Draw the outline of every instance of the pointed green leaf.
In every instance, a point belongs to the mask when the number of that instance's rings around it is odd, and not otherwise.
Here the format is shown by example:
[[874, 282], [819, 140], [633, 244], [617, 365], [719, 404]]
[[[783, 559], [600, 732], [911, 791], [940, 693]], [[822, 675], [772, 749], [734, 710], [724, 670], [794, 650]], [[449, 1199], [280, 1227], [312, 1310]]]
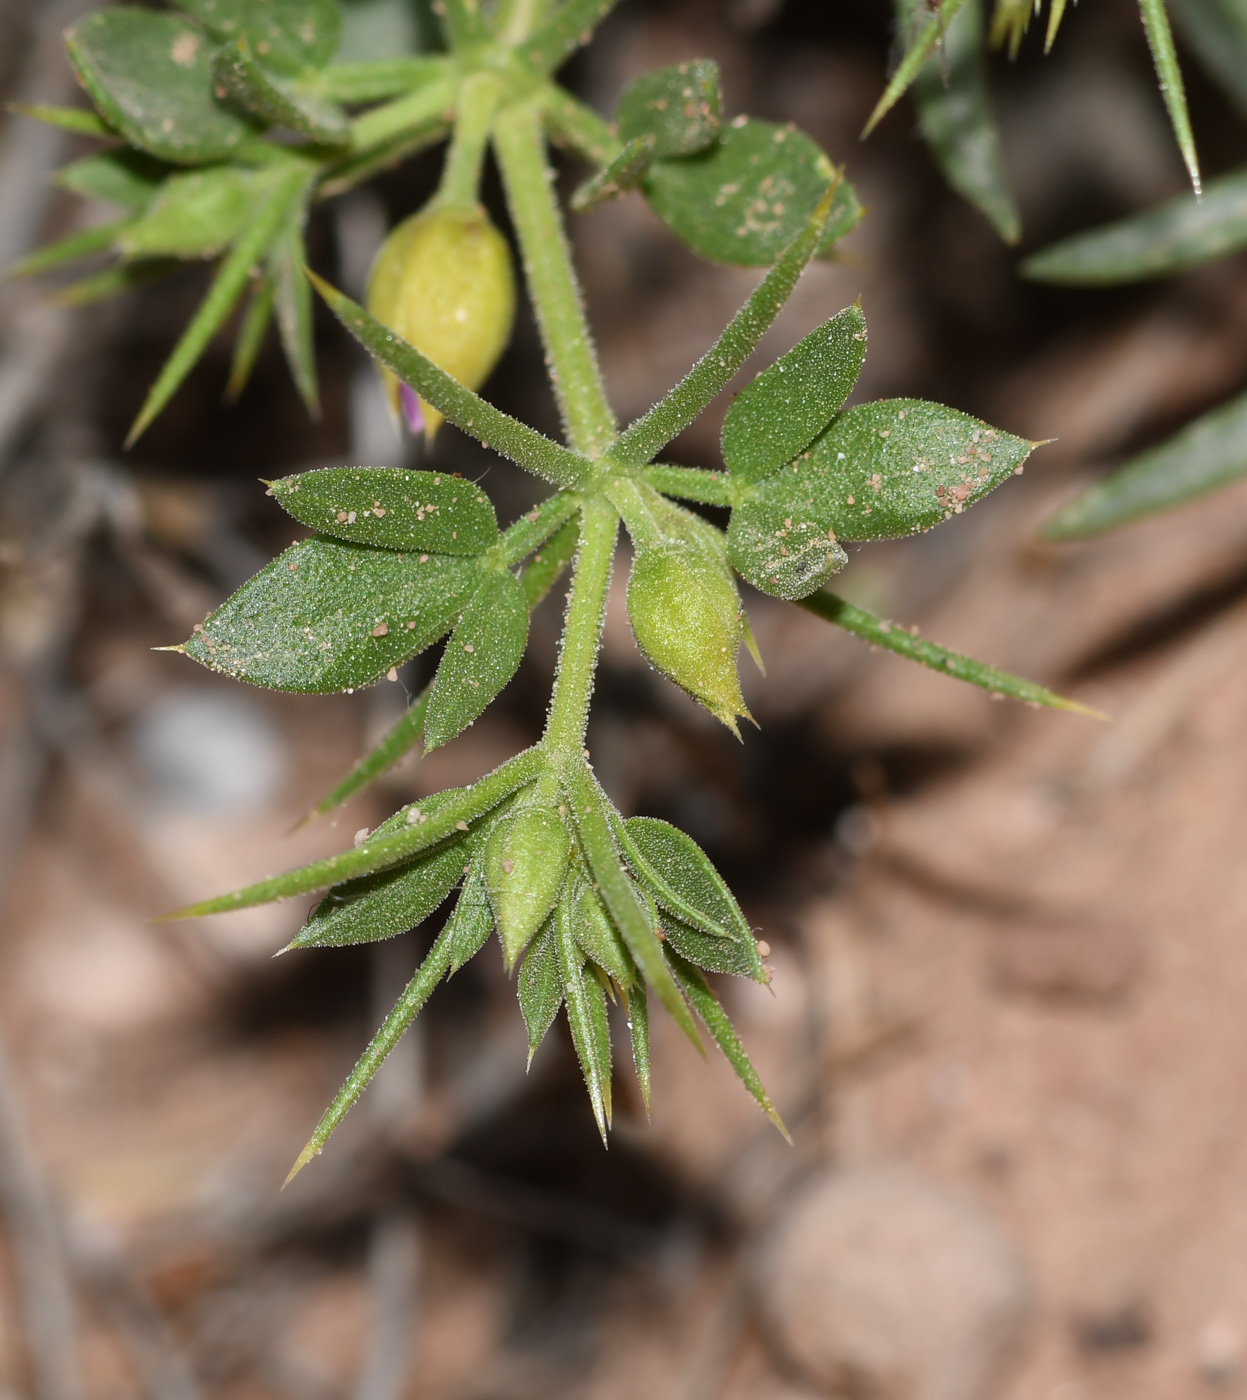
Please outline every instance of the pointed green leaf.
[[522, 585], [507, 571], [489, 571], [462, 614], [448, 642], [434, 681], [425, 718], [425, 746], [430, 751], [444, 745], [473, 723], [515, 674], [527, 645], [529, 612]]
[[566, 879], [571, 845], [570, 834], [557, 813], [542, 806], [526, 806], [507, 814], [494, 825], [484, 849], [485, 880], [503, 948], [505, 965], [510, 970], [554, 906]]
[[447, 927], [451, 937], [451, 973], [456, 972], [472, 958], [485, 944], [494, 928], [494, 918], [485, 882], [482, 856], [479, 846], [465, 873], [461, 890]]
[[1164, 0], [1140, 0], [1140, 10], [1160, 89], [1183, 161], [1186, 167], [1196, 198], [1201, 194], [1200, 171], [1181, 72]]
[[964, 0], [939, 0], [935, 14], [925, 8], [925, 17], [911, 28], [905, 52], [871, 114], [862, 133], [863, 140], [895, 104], [914, 81], [941, 41], [948, 25], [956, 14]]
[[315, 537], [296, 543], [241, 588], [193, 632], [184, 649], [189, 656], [209, 668], [267, 688], [309, 693], [326, 693], [371, 684], [448, 632], [477, 586], [480, 574], [474, 561], [449, 556], [406, 554]]
[[720, 1002], [698, 969], [676, 955], [669, 955], [676, 978], [697, 1014], [744, 1085], [783, 1136], [791, 1143], [791, 1138], [744, 1049]]
[[372, 837], [352, 849], [255, 883], [241, 890], [197, 903], [163, 916], [161, 922], [227, 912], [319, 890], [399, 864], [453, 835], [463, 822], [469, 826], [532, 781], [543, 767], [543, 756], [538, 749], [530, 749], [503, 764], [429, 817], [415, 808], [409, 809], [404, 829]]
[[593, 31], [619, 0], [567, 0], [541, 30], [518, 49], [519, 56], [534, 67], [547, 72], [553, 72], [578, 48], [587, 42]]
[[816, 250], [832, 206], [835, 190], [828, 188], [804, 226], [707, 353], [669, 393], [621, 434], [611, 448], [611, 459], [631, 466], [646, 463], [696, 418], [728, 384], [754, 350], [792, 292], [800, 276]]
[[1033, 704], [1104, 718], [1101, 712], [1062, 697], [1038, 684], [934, 644], [911, 633], [902, 625], [890, 622], [853, 605], [826, 591], [820, 591], [800, 600], [799, 605], [806, 610], [881, 649], [887, 650], [941, 673], [999, 695]]
[[212, 61], [216, 96], [235, 105], [250, 119], [262, 126], [281, 126], [298, 133], [318, 144], [331, 147], [349, 145], [351, 140], [350, 122], [342, 108], [336, 103], [320, 97], [304, 95], [260, 64], [246, 38], [240, 37], [219, 50]]
[[115, 137], [117, 133], [94, 113], [84, 109], [44, 104], [32, 104], [16, 102], [9, 104], [10, 110], [56, 128], [87, 136], [102, 138]]
[[118, 264], [59, 289], [54, 296], [56, 304], [67, 307], [85, 306], [130, 291], [158, 280], [179, 270], [180, 264], [174, 259], [152, 259], [133, 263]]
[[[584, 958], [574, 939], [571, 912], [567, 901], [559, 904], [554, 916], [558, 965], [572, 1038], [590, 1098], [595, 1119], [604, 1144], [611, 1115], [611, 1071], [608, 1036], [604, 1045], [600, 1027], [605, 1021], [605, 1003], [602, 988], [594, 977], [585, 978], [583, 967]], [[600, 1009], [593, 1004], [601, 1002]]]
[[1188, 194], [1144, 213], [1062, 241], [1029, 257], [1021, 266], [1022, 274], [1035, 280], [1078, 285], [1108, 285], [1167, 275], [1247, 247], [1247, 168], [1210, 181], [1200, 202]]
[[225, 42], [245, 38], [256, 55], [268, 66], [280, 73], [297, 73], [303, 70], [323, 68], [338, 50], [341, 34], [341, 15], [335, 0], [243, 0], [176, 0], [178, 7], [195, 18], [217, 39]]
[[529, 1061], [538, 1048], [563, 1003], [563, 986], [556, 946], [555, 915], [550, 914], [524, 955], [517, 981], [517, 992], [522, 1014], [528, 1031]]
[[721, 95], [718, 65], [712, 60], [698, 59], [651, 71], [632, 83], [621, 96], [617, 111], [619, 138], [626, 143], [652, 135], [656, 155], [665, 158], [691, 155], [709, 146], [719, 133], [721, 118]]
[[[656, 215], [697, 254], [707, 260], [743, 266], [770, 265], [804, 228], [837, 173], [827, 156], [810, 138], [793, 127], [737, 117], [711, 146], [693, 156], [657, 161], [641, 185]], [[851, 186], [841, 178], [818, 247], [825, 253], [857, 224], [863, 211]]]
[[198, 171], [174, 174], [165, 180], [143, 214], [130, 223], [117, 242], [124, 255], [131, 258], [162, 255], [188, 258], [216, 256], [237, 240], [250, 220], [256, 203], [268, 197], [274, 188], [274, 173], [224, 165]]
[[237, 333], [226, 390], [226, 400], [232, 402], [238, 398], [248, 382], [268, 331], [272, 318], [276, 290], [272, 276], [265, 276], [256, 283]]
[[628, 1024], [632, 1045], [634, 1066], [641, 1092], [646, 1114], [651, 1112], [651, 1076], [648, 1001], [645, 985], [641, 983], [630, 989], [628, 1001]]
[[255, 126], [217, 102], [213, 92], [211, 66], [213, 46], [201, 30], [175, 15], [117, 5], [86, 16], [65, 34], [69, 56], [82, 84], [108, 124], [135, 145], [174, 164], [200, 164], [226, 159], [255, 134]]
[[1064, 17], [1067, 0], [1050, 0], [1049, 17], [1044, 46], [1045, 55], [1050, 52]]
[[574, 190], [569, 203], [574, 212], [583, 213], [624, 192], [637, 188], [653, 162], [655, 141], [653, 136], [648, 134], [630, 141], [612, 161]]
[[683, 955], [703, 967], [764, 982], [765, 974], [753, 935], [726, 883], [697, 843], [685, 833], [662, 820], [636, 816], [622, 823], [621, 842], [635, 875], [664, 912], [661, 924], [669, 942]]
[[57, 172], [55, 182], [61, 188], [84, 197], [114, 203], [135, 213], [142, 212], [151, 202], [170, 173], [169, 167], [140, 151], [124, 148], [84, 157], [69, 164]]
[[757, 482], [793, 459], [826, 427], [855, 385], [866, 354], [866, 323], [859, 304], [854, 304], [828, 320], [754, 380], [737, 396], [728, 412], [722, 432], [722, 453], [734, 481]]
[[572, 902], [572, 926], [575, 939], [582, 950], [593, 962], [626, 988], [634, 984], [636, 979], [636, 970], [624, 944], [600, 900], [589, 885], [582, 882]]
[[439, 981], [447, 974], [450, 958], [450, 930], [448, 926], [439, 936], [415, 975], [337, 1094], [286, 1178], [287, 1185], [312, 1158], [320, 1153], [329, 1137], [361, 1095], [379, 1068], [423, 1006]]
[[111, 249], [130, 224], [129, 219], [85, 229], [35, 251], [8, 268], [6, 274], [10, 279], [38, 275], [89, 255]]
[[1213, 76], [1242, 112], [1247, 113], [1247, 16], [1241, 0], [1169, 0], [1170, 13], [1187, 46], [1194, 51], [1204, 68]]
[[[311, 912], [303, 928], [288, 947], [292, 949], [341, 946], [388, 939], [416, 927], [443, 903], [461, 879], [478, 842], [475, 832], [456, 832], [407, 863], [334, 886]], [[433, 795], [400, 811], [372, 833], [373, 838], [384, 837], [408, 828], [408, 813], [414, 810], [431, 819], [449, 803], [463, 797], [465, 789], [454, 789]]]
[[319, 278], [309, 273], [314, 285], [341, 323], [365, 348], [451, 422], [535, 474], [561, 486], [577, 485], [591, 470], [588, 459], [565, 448], [500, 411], [462, 385], [360, 307]]
[[574, 558], [580, 535], [579, 520], [573, 519], [566, 522], [534, 555], [522, 572], [520, 581], [529, 609], [534, 608], [545, 597]]
[[[1009, 186], [1000, 135], [992, 115], [987, 82], [983, 0], [966, 0], [945, 28], [941, 52], [926, 61], [914, 82], [913, 95], [923, 135], [950, 185], [987, 218], [1006, 243], [1017, 243], [1021, 233], [1020, 217]], [[897, 9], [904, 16], [917, 15], [923, 8], [922, 0], [902, 0]]]
[[316, 469], [273, 481], [271, 493], [291, 516], [315, 530], [346, 540], [395, 550], [432, 552], [451, 555], [479, 555], [497, 543], [498, 531], [493, 507], [483, 490], [456, 474], [364, 466]]
[[1247, 393], [1192, 421], [1171, 438], [1137, 456], [1064, 507], [1043, 529], [1044, 538], [1066, 540], [1099, 534], [1186, 503], [1247, 476]]
[[893, 538], [925, 530], [962, 512], [1020, 469], [1035, 444], [1003, 432], [956, 410], [917, 399], [881, 400], [847, 410], [791, 466], [751, 488], [734, 509], [728, 535], [730, 557], [735, 568], [760, 590], [795, 600], [819, 587], [835, 561], [842, 562], [837, 541]]
[[270, 250], [269, 269], [274, 289], [278, 329], [286, 361], [301, 398], [313, 417], [319, 416], [319, 395], [315, 352], [312, 295], [310, 285], [303, 273], [306, 257], [303, 228], [307, 210], [300, 203], [289, 211], [283, 228]]

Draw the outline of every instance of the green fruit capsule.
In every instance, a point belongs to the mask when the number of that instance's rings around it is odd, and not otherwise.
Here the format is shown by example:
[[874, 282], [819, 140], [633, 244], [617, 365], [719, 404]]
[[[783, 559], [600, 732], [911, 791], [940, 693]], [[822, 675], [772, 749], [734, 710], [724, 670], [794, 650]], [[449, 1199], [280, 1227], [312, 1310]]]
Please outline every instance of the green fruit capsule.
[[484, 852], [485, 880], [501, 938], [506, 966], [509, 972], [555, 904], [566, 875], [572, 843], [566, 825], [553, 810], [530, 806], [501, 819], [492, 831]]
[[741, 696], [736, 662], [743, 631], [743, 614], [732, 578], [718, 562], [701, 551], [673, 545], [639, 551], [634, 561], [628, 589], [629, 614], [636, 642], [649, 661], [738, 735], [737, 716], [750, 717]]
[[[517, 292], [510, 250], [505, 239], [481, 208], [429, 207], [404, 220], [389, 235], [374, 261], [366, 296], [367, 310], [461, 383], [474, 391], [484, 382], [510, 340]], [[380, 369], [394, 412], [402, 410], [413, 432], [423, 431], [431, 443], [443, 416], [399, 381], [391, 370]]]

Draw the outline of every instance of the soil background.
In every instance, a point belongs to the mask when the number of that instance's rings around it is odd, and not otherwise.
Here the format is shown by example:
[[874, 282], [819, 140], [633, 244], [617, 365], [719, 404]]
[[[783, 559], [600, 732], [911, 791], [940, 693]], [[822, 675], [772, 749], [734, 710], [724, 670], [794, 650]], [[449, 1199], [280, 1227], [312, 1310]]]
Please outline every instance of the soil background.
[[[751, 370], [860, 294], [872, 339], [856, 397], [932, 397], [1049, 444], [991, 500], [927, 536], [857, 549], [840, 581], [849, 599], [1107, 711], [1109, 722], [1009, 705], [866, 648], [805, 614], [754, 594], [746, 600], [768, 669], [745, 680], [759, 728], [740, 744], [642, 663], [630, 638], [618, 572], [589, 740], [596, 768], [621, 808], [675, 820], [706, 846], [771, 949], [772, 985], [721, 988], [795, 1141], [783, 1143], [720, 1061], [702, 1062], [666, 1023], [656, 1026], [653, 1121], [620, 1069], [614, 1135], [603, 1152], [561, 1024], [527, 1072], [514, 988], [487, 953], [443, 987], [324, 1154], [282, 1193], [284, 1173], [430, 937], [271, 960], [302, 918], [289, 904], [186, 927], [152, 925], [160, 911], [339, 848], [401, 803], [483, 772], [540, 734], [561, 610], [557, 597], [541, 608], [521, 673], [475, 728], [426, 762], [405, 764], [338, 818], [287, 833], [425, 682], [428, 657], [368, 693], [312, 699], [247, 691], [161, 652], [296, 534], [258, 481], [324, 463], [413, 461], [383, 412], [369, 367], [325, 317], [318, 324], [325, 414], [309, 422], [271, 344], [238, 405], [221, 407], [230, 346], [220, 342], [133, 452], [121, 445], [147, 386], [206, 284], [201, 269], [80, 312], [53, 305], [48, 284], [0, 286], [0, 1216], [0, 1395], [35, 1399], [520, 1400], [524, 1397], [786, 1400], [829, 1393], [882, 1400], [1162, 1400], [1247, 1392], [1247, 484], [1099, 541], [1043, 545], [1039, 525], [1094, 475], [1247, 384], [1247, 264], [1238, 256], [1148, 287], [1073, 292], [1026, 283], [1015, 271], [1024, 252], [1184, 188], [1135, 8], [1126, 0], [1084, 0], [1045, 60], [1037, 25], [1016, 63], [993, 65], [994, 92], [1026, 235], [1012, 250], [943, 185], [903, 101], [866, 143], [857, 136], [884, 82], [895, 33], [877, 0], [625, 0], [569, 75], [600, 111], [645, 67], [705, 54], [721, 63], [728, 111], [797, 122], [843, 163], [870, 212], [835, 260], [810, 269]], [[607, 381], [621, 418], [639, 413], [700, 354], [758, 277], [696, 262], [631, 195], [572, 226]], [[92, 217], [48, 182], [78, 141], [8, 114], [0, 131], [0, 263]], [[312, 262], [357, 294], [383, 230], [429, 197], [437, 161], [422, 158], [313, 218]], [[58, 36], [81, 5], [0, 3], [0, 84], [10, 100], [73, 100]], [[545, 431], [558, 429], [531, 320], [523, 319], [489, 394]], [[1183, 51], [1196, 131], [1208, 176], [1242, 162], [1247, 125]], [[520, 474], [445, 428], [434, 461], [483, 480], [506, 517], [532, 502]], [[671, 459], [716, 466], [723, 399]]]

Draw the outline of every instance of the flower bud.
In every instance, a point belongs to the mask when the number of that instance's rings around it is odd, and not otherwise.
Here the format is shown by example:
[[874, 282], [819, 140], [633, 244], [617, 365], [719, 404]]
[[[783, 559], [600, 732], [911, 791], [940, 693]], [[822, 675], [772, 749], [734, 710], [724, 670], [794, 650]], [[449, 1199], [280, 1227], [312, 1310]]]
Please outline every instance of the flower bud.
[[634, 561], [628, 589], [629, 614], [636, 642], [649, 661], [737, 734], [736, 716], [749, 716], [740, 691], [736, 660], [743, 629], [742, 612], [734, 584], [725, 568], [703, 551], [674, 546], [640, 550]]
[[484, 853], [485, 880], [499, 930], [507, 970], [513, 966], [554, 905], [567, 872], [572, 841], [566, 826], [556, 813], [546, 808], [528, 807], [503, 817], [491, 831]]
[[[483, 383], [506, 347], [513, 325], [516, 295], [511, 253], [504, 237], [481, 209], [428, 207], [403, 221], [389, 235], [373, 263], [366, 298], [367, 310], [466, 387], [475, 390]], [[443, 416], [400, 383], [392, 371], [382, 368], [381, 375], [396, 414], [401, 406], [413, 431], [423, 430], [431, 442]]]

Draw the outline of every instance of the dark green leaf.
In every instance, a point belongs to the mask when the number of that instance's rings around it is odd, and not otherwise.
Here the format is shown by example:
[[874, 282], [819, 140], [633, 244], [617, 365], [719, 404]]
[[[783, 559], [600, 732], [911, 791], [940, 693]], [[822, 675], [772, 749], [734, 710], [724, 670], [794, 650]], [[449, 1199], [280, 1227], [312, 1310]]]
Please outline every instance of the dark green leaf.
[[621, 987], [627, 988], [636, 981], [635, 968], [625, 946], [600, 900], [588, 884], [582, 883], [573, 901], [572, 922], [574, 936], [581, 949], [590, 959], [618, 982]]
[[623, 847], [636, 876], [665, 913], [661, 923], [668, 939], [680, 952], [704, 967], [765, 981], [765, 974], [752, 933], [726, 883], [693, 839], [667, 822], [645, 817], [633, 817], [622, 824]]
[[341, 34], [341, 17], [336, 0], [249, 0], [175, 0], [179, 7], [196, 18], [219, 40], [226, 41], [245, 38], [258, 58], [278, 73], [292, 73], [324, 67], [337, 51]]
[[430, 751], [444, 745], [473, 723], [515, 674], [527, 645], [529, 612], [522, 585], [507, 571], [489, 571], [468, 604], [447, 643], [431, 691], [425, 719], [425, 746]]
[[477, 555], [492, 547], [498, 540], [496, 517], [488, 497], [474, 484], [457, 475], [383, 467], [318, 468], [272, 482], [272, 494], [290, 515], [313, 529], [347, 540], [396, 550], [423, 551], [459, 555]]
[[[737, 117], [711, 146], [693, 156], [656, 162], [641, 186], [658, 217], [695, 252], [708, 260], [744, 266], [769, 266], [799, 234], [837, 174], [826, 155], [810, 138], [793, 127]], [[841, 179], [819, 246], [823, 252], [856, 226], [862, 212], [852, 187]]]
[[651, 1087], [649, 1021], [647, 995], [644, 983], [638, 983], [628, 994], [628, 1026], [632, 1044], [634, 1065], [647, 1116], [651, 1108]]
[[259, 280], [253, 288], [248, 305], [237, 333], [226, 390], [226, 400], [232, 402], [239, 397], [249, 380], [271, 322], [276, 291], [272, 277], [266, 276]]
[[533, 940], [523, 958], [518, 977], [517, 995], [528, 1032], [529, 1062], [556, 1017], [563, 1002], [563, 985], [556, 948], [555, 915], [551, 914]]
[[356, 1065], [323, 1117], [286, 1178], [287, 1185], [309, 1161], [321, 1151], [326, 1141], [362, 1093], [448, 969], [450, 958], [450, 930], [448, 926], [439, 936], [415, 975]]
[[920, 400], [882, 400], [847, 410], [789, 467], [749, 489], [733, 511], [728, 537], [731, 562], [744, 577], [763, 591], [794, 600], [812, 592], [844, 561], [838, 542], [892, 538], [927, 529], [962, 512], [1018, 470], [1034, 446], [958, 411]]
[[800, 600], [800, 607], [879, 648], [887, 650], [941, 673], [1000, 695], [1025, 702], [1105, 718], [1101, 712], [1062, 697], [1035, 683], [944, 648], [911, 634], [904, 626], [884, 620], [824, 590]]
[[119, 149], [85, 157], [70, 163], [57, 172], [56, 183], [62, 188], [86, 198], [93, 198], [119, 205], [135, 213], [141, 212], [149, 205], [169, 173], [169, 167], [142, 152], [131, 149]]
[[[1020, 219], [1008, 182], [1000, 136], [991, 112], [985, 61], [985, 33], [981, 0], [966, 0], [945, 28], [941, 52], [928, 59], [914, 82], [913, 95], [923, 135], [950, 185], [985, 215], [1006, 243], [1017, 243], [1021, 232]], [[905, 17], [917, 16], [923, 9], [922, 0], [901, 0], [898, 10]]]
[[[473, 832], [456, 833], [403, 865], [334, 886], [311, 912], [304, 927], [288, 947], [295, 948], [342, 946], [391, 938], [416, 927], [442, 904], [463, 875], [478, 842]], [[398, 812], [371, 835], [380, 838], [405, 829], [413, 812], [431, 819], [450, 802], [463, 796], [463, 788], [436, 794]]]
[[125, 257], [170, 256], [185, 258], [214, 257], [235, 242], [251, 218], [254, 206], [269, 196], [276, 185], [273, 172], [249, 170], [227, 165], [170, 176], [164, 183], [141, 217], [131, 221], [117, 242]]
[[718, 66], [713, 60], [697, 59], [649, 72], [632, 83], [622, 95], [616, 112], [620, 139], [626, 143], [647, 136], [653, 136], [655, 155], [665, 158], [691, 155], [709, 146], [719, 132], [721, 117], [721, 97]]
[[857, 303], [828, 320], [749, 384], [736, 398], [727, 414], [722, 433], [722, 453], [734, 481], [757, 482], [794, 458], [825, 428], [855, 385], [866, 354], [866, 323]]
[[118, 5], [86, 16], [67, 32], [66, 43], [74, 69], [107, 123], [122, 133], [131, 143], [175, 164], [199, 164], [226, 159], [256, 133], [253, 125], [215, 101], [211, 71], [212, 45], [200, 30], [175, 15]]
[[1187, 425], [1171, 438], [1139, 455], [1065, 506], [1042, 530], [1049, 539], [1075, 539], [1097, 534], [1178, 506], [1247, 476], [1247, 395], [1240, 395]]
[[924, 17], [913, 28], [907, 39], [906, 50], [870, 116], [862, 133], [863, 137], [868, 135], [905, 92], [938, 46], [948, 25], [964, 0], [940, 0], [933, 14], [928, 6], [924, 8]]
[[311, 288], [303, 272], [307, 259], [303, 230], [306, 214], [306, 207], [300, 201], [289, 209], [283, 227], [271, 247], [269, 257], [269, 277], [273, 285], [278, 327], [284, 354], [294, 382], [308, 410], [314, 417], [319, 415], [319, 398], [314, 339], [313, 311]]
[[246, 38], [241, 37], [219, 50], [214, 59], [213, 68], [216, 95], [240, 108], [248, 118], [263, 126], [283, 126], [318, 144], [332, 147], [351, 144], [351, 128], [346, 114], [338, 104], [320, 97], [304, 95], [260, 64]]
[[483, 863], [478, 851], [469, 864], [457, 902], [447, 926], [451, 939], [451, 973], [456, 972], [472, 958], [486, 943], [494, 927], [494, 918], [484, 878]]
[[1140, 0], [1140, 10], [1160, 89], [1180, 151], [1196, 197], [1201, 194], [1200, 172], [1181, 71], [1164, 0]]
[[719, 1001], [700, 972], [677, 956], [672, 956], [670, 960], [677, 980], [697, 1014], [747, 1089], [783, 1136], [791, 1143], [791, 1138]]
[[572, 914], [568, 901], [561, 901], [554, 914], [558, 968], [573, 1042], [589, 1094], [596, 1123], [604, 1143], [611, 1116], [611, 1070], [608, 1036], [604, 1046], [601, 1025], [605, 1020], [604, 992], [594, 976], [584, 976], [584, 957], [574, 939]]
[[583, 480], [591, 467], [588, 459], [563, 447], [497, 409], [458, 382], [356, 304], [313, 274], [308, 275], [338, 319], [375, 357], [455, 425], [536, 474], [560, 486], [574, 486]]
[[294, 544], [234, 594], [195, 631], [185, 646], [186, 653], [206, 667], [267, 688], [309, 693], [325, 693], [369, 685], [447, 633], [479, 583], [480, 573], [474, 561], [449, 556], [402, 553], [316, 537]]
[[1169, 0], [1171, 15], [1188, 47], [1195, 52], [1202, 64], [1236, 103], [1241, 112], [1247, 113], [1247, 14], [1241, 0]]
[[570, 207], [576, 212], [586, 212], [609, 199], [638, 186], [653, 162], [655, 141], [650, 134], [631, 140], [614, 159], [576, 189], [570, 198]]
[[1105, 285], [1163, 276], [1247, 247], [1247, 168], [1209, 182], [1200, 201], [1189, 195], [1174, 199], [1151, 211], [1069, 238], [1029, 257], [1021, 266], [1023, 274], [1036, 280], [1072, 284]]

